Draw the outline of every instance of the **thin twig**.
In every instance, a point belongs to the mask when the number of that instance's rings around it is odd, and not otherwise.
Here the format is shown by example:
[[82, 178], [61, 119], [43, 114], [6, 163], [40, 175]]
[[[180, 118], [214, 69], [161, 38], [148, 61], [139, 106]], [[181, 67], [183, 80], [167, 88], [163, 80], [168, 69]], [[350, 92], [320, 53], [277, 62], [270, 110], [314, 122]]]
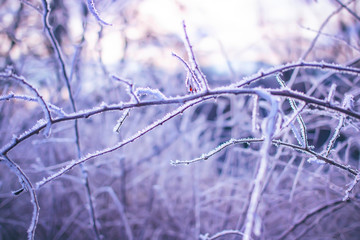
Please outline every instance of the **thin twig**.
[[182, 112], [194, 105], [202, 101], [200, 100], [196, 100], [187, 103], [181, 106], [175, 110], [149, 125], [129, 138], [124, 140], [112, 147], [107, 148], [87, 155], [79, 159], [71, 161], [69, 165], [66, 166], [57, 172], [50, 176], [38, 182], [37, 183], [37, 190], [43, 186], [47, 183], [64, 174], [69, 171], [76, 166], [89, 160], [100, 156], [114, 151], [136, 140], [147, 133], [159, 126], [178, 115]]
[[2, 159], [9, 167], [9, 169], [15, 173], [19, 179], [20, 183], [22, 186], [22, 188], [28, 191], [30, 195], [31, 199], [31, 203], [33, 206], [33, 212], [31, 222], [27, 231], [28, 235], [28, 239], [31, 240], [35, 239], [35, 232], [37, 225], [39, 217], [39, 211], [40, 209], [35, 189], [32, 184], [30, 180], [21, 168], [13, 161], [8, 157], [5, 155], [0, 155], [0, 159]]
[[95, 7], [94, 1], [92, 0], [87, 0], [87, 4], [88, 8], [91, 13], [96, 19], [100, 24], [105, 25], [111, 26], [112, 24], [105, 22], [100, 16], [96, 8]]
[[[197, 93], [195, 94], [158, 100], [153, 100], [143, 101], [139, 103], [122, 103], [118, 104], [104, 105], [90, 109], [77, 112], [76, 113], [68, 114], [66, 116], [53, 119], [53, 124], [66, 121], [85, 118], [105, 112], [110, 111], [122, 110], [130, 108], [149, 106], [184, 103], [195, 100], [203, 101], [210, 98], [215, 98], [222, 95], [229, 95], [256, 94], [257, 89], [238, 89], [231, 87], [222, 87], [220, 88], [213, 89], [208, 92]], [[287, 89], [268, 89], [267, 91], [272, 95], [292, 98], [320, 107], [327, 108], [354, 118], [360, 121], [360, 113], [355, 112], [346, 108], [346, 109], [340, 106], [328, 103], [326, 100], [320, 100], [316, 98], [308, 96], [298, 92]], [[0, 153], [6, 154], [8, 152], [21, 142], [42, 130], [47, 125], [41, 124], [37, 124], [31, 129], [20, 135], [15, 137], [15, 141], [12, 141], [1, 148]]]
[[359, 21], [360, 21], [360, 17], [353, 11], [344, 4], [339, 0], [334, 0], [338, 3], [344, 8], [354, 17]]
[[[33, 102], [37, 102], [40, 100], [37, 98], [25, 95], [17, 95], [11, 92], [7, 95], [4, 95], [0, 96], [0, 101], [15, 99], [16, 99]], [[63, 110], [55, 105], [48, 102], [45, 102], [48, 107], [49, 111], [54, 113], [58, 115], [59, 116], [65, 116], [66, 114]]]
[[[296, 118], [300, 126], [303, 143], [302, 141], [302, 145], [303, 144], [305, 148], [308, 148], [308, 143], [306, 126], [304, 121], [299, 111], [297, 115], [296, 113]], [[283, 79], [281, 77], [279, 73], [277, 76], [276, 74], [276, 79], [283, 89], [285, 89], [287, 88], [285, 83]], [[293, 99], [289, 98], [288, 99], [288, 100], [292, 109], [293, 109], [294, 113], [297, 112], [297, 108], [298, 108], [296, 103]]]
[[185, 21], [183, 21], [183, 28], [185, 36], [186, 46], [188, 50], [188, 54], [194, 69], [200, 76], [202, 81], [201, 82], [206, 91], [210, 90], [209, 89], [208, 83], [205, 75], [201, 70], [198, 63], [197, 62], [192, 46], [187, 33]]
[[341, 200], [339, 200], [334, 202], [326, 204], [310, 212], [303, 217], [294, 224], [285, 232], [279, 237], [279, 240], [286, 239], [287, 236], [297, 228], [301, 225], [305, 223], [308, 219], [317, 214], [318, 214], [327, 209], [335, 207], [338, 205], [347, 203]]
[[[60, 46], [58, 42], [55, 37], [54, 33], [48, 19], [51, 11], [50, 7], [47, 0], [42, 0], [43, 8], [43, 23], [44, 27], [48, 33], [49, 39], [54, 49], [54, 51], [57, 57], [57, 61], [60, 67], [62, 76], [65, 82], [67, 88], [70, 101], [73, 112], [76, 112], [76, 107], [74, 98], [72, 92], [70, 81], [73, 75], [75, 64], [79, 55], [77, 51], [75, 51], [70, 77], [67, 75], [64, 58], [63, 57]], [[96, 239], [100, 239], [100, 233], [97, 226], [95, 214], [91, 196], [90, 185], [88, 179], [88, 175], [85, 166], [81, 165], [82, 173], [84, 180], [84, 186], [85, 186], [90, 208], [89, 207], [90, 216], [93, 227], [95, 234]], [[77, 118], [74, 122], [75, 140], [78, 158], [82, 156], [80, 144], [80, 137]], [[93, 7], [91, 13], [96, 14], [97, 13], [92, 1], [91, 0], [92, 5], [88, 7]], [[85, 28], [84, 30], [80, 46], [85, 40], [84, 36], [85, 32]], [[101, 20], [99, 16], [99, 20]]]
[[[301, 60], [306, 60], [308, 56], [314, 47], [321, 34], [322, 31], [329, 22], [331, 19], [333, 17], [340, 12], [343, 8], [344, 7], [339, 7], [327, 17], [321, 25], [317, 33], [317, 34], [306, 51], [303, 54], [300, 59]], [[295, 69], [290, 78], [288, 85], [291, 88], [298, 74], [300, 69]], [[355, 0], [352, 0], [348, 2], [347, 5], [354, 1]]]
[[15, 75], [16, 74], [10, 73], [5, 73], [1, 72], [0, 75], [0, 79], [7, 79], [18, 82], [24, 85], [29, 89], [37, 96], [37, 100], [42, 108], [44, 113], [47, 124], [46, 129], [44, 133], [47, 136], [51, 135], [50, 134], [51, 127], [52, 123], [52, 119], [51, 114], [47, 105], [43, 98], [37, 90], [30, 84], [26, 81], [24, 77]]

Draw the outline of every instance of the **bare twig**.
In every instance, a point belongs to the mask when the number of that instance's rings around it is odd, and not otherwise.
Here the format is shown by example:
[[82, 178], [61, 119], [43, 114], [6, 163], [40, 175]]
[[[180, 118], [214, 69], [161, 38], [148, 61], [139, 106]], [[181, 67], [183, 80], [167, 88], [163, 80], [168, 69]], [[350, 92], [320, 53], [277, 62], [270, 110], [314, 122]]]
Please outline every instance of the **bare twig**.
[[297, 228], [301, 225], [305, 223], [307, 220], [316, 215], [322, 212], [327, 209], [333, 208], [339, 205], [344, 205], [347, 203], [341, 200], [339, 200], [334, 202], [326, 204], [310, 212], [303, 217], [294, 224], [285, 232], [279, 237], [279, 240], [286, 239], [287, 236]]
[[[322, 31], [329, 22], [331, 19], [333, 17], [340, 12], [343, 8], [344, 7], [339, 7], [327, 17], [321, 25], [317, 33], [317, 34], [306, 51], [303, 53], [300, 59], [301, 60], [306, 60], [309, 54], [310, 54], [314, 47], [317, 41], [320, 36]], [[298, 74], [300, 69], [295, 69], [290, 78], [288, 85], [291, 88]], [[347, 5], [354, 1], [355, 0], [350, 0], [347, 4]]]
[[346, 6], [349, 4], [344, 4], [339, 0], [334, 0], [340, 5], [344, 8], [354, 17], [359, 21], [360, 21], [360, 17], [353, 11], [348, 7]]

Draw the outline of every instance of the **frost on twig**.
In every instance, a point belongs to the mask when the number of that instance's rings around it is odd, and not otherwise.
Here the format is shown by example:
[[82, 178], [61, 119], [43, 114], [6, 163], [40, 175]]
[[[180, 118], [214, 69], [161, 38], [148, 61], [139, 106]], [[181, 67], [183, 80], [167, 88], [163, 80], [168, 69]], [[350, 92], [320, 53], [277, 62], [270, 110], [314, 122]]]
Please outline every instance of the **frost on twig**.
[[333, 101], [333, 97], [334, 97], [337, 85], [336, 84], [332, 84], [330, 88], [329, 93], [327, 98], [327, 102], [331, 103]]
[[132, 83], [128, 80], [120, 78], [114, 75], [110, 76], [115, 80], [125, 84], [127, 87], [128, 94], [131, 96], [132, 100], [136, 100], [137, 103], [141, 102], [140, 101], [139, 97], [136, 94], [136, 89], [134, 88], [134, 84]]
[[96, 8], [95, 9], [95, 4], [93, 0], [87, 0], [87, 5], [89, 10], [96, 19], [100, 24], [105, 25], [111, 26], [113, 24], [108, 23], [101, 18]]
[[202, 101], [203, 100], [196, 99], [196, 100], [188, 102], [182, 105], [171, 112], [170, 112], [163, 117], [152, 123], [140, 131], [139, 131], [130, 137], [120, 142], [114, 146], [103, 149], [92, 153], [82, 157], [76, 160], [72, 160], [68, 165], [61, 169], [57, 172], [47, 177], [36, 183], [36, 188], [38, 189], [49, 182], [54, 180], [54, 179], [59, 177], [66, 173], [76, 166], [81, 164], [89, 160], [103, 155], [114, 151], [136, 140], [162, 124], [173, 118], [192, 106]]
[[195, 163], [196, 162], [206, 160], [226, 148], [232, 145], [237, 144], [244, 143], [249, 144], [253, 142], [261, 142], [265, 139], [259, 138], [252, 138], [234, 139], [233, 138], [219, 145], [210, 151], [210, 152], [203, 154], [199, 157], [195, 158], [191, 160], [182, 160], [184, 161], [178, 160], [171, 160], [171, 162], [169, 162], [173, 165], [179, 165]]
[[182, 62], [187, 73], [185, 81], [185, 85], [188, 91], [192, 93], [194, 92], [198, 92], [201, 88], [201, 83], [196, 74], [194, 71], [185, 60], [176, 54], [174, 53], [172, 53], [172, 55]]
[[51, 136], [50, 135], [52, 120], [50, 111], [46, 103], [43, 98], [40, 94], [37, 89], [27, 82], [24, 77], [15, 75], [14, 73], [10, 72], [4, 72], [0, 73], [0, 78], [3, 79], [7, 79], [18, 82], [21, 84], [25, 86], [36, 95], [36, 98], [44, 113], [45, 119], [47, 123], [46, 127], [44, 131], [44, 135], [47, 137]]
[[119, 133], [120, 131], [120, 129], [125, 120], [130, 114], [130, 109], [126, 109], [123, 113], [121, 117], [118, 120], [116, 125], [114, 126], [113, 131]]
[[[134, 89], [134, 84], [129, 81], [118, 77], [114, 75], [110, 76], [115, 80], [120, 82], [126, 85], [128, 94], [129, 94], [132, 102], [134, 100], [138, 103], [140, 103], [139, 95], [145, 95], [147, 94], [152, 95], [158, 98], [164, 99], [166, 98], [159, 90], [155, 90], [148, 88]], [[116, 125], [114, 126], [113, 131], [119, 133], [120, 129], [126, 118], [130, 115], [130, 111], [131, 109], [129, 108], [124, 111], [122, 115], [118, 120]]]
[[345, 201], [349, 200], [350, 196], [351, 191], [352, 192], [356, 185], [360, 180], [360, 173], [358, 173], [354, 178], [354, 180], [350, 183], [348, 188], [346, 189], [345, 194], [345, 195], [342, 200]]
[[[293, 111], [297, 113], [296, 116], [296, 118], [300, 126], [302, 138], [302, 140], [301, 144], [306, 148], [308, 148], [307, 132], [305, 123], [300, 113], [300, 112], [297, 111], [298, 109], [296, 102], [293, 99], [289, 98], [288, 99], [288, 100]], [[278, 82], [282, 88], [286, 88], [286, 85], [284, 81], [281, 77], [279, 73], [278, 75], [277, 73], [276, 78]]]
[[[6, 95], [4, 95], [0, 96], [0, 101], [8, 100], [12, 99], [16, 99], [33, 102], [38, 102], [38, 98], [33, 97], [25, 95], [17, 95], [11, 92]], [[60, 117], [64, 117], [67, 115], [62, 108], [59, 107], [50, 103], [46, 102], [46, 104], [48, 107], [50, 111], [54, 113]]]
[[[187, 50], [189, 59], [190, 61], [190, 67], [187, 66], [191, 73], [190, 78], [187, 78], [186, 82], [190, 92], [207, 91], [209, 90], [208, 82], [205, 75], [201, 70], [197, 61], [189, 38], [187, 33], [185, 21], [183, 21], [183, 27], [185, 38], [185, 46]], [[173, 54], [173, 55], [177, 57], [178, 56]]]
[[153, 98], [157, 100], [166, 100], [166, 96], [162, 93], [161, 93], [159, 89], [153, 89], [148, 87], [146, 88], [136, 88], [135, 93], [135, 95], [139, 97], [143, 95], [147, 96], [151, 96]]
[[[345, 120], [345, 116], [342, 114], [340, 114], [340, 118], [338, 124], [335, 129], [334, 133], [328, 144], [327, 148], [325, 152], [325, 157], [329, 156], [330, 152], [335, 144], [336, 140], [340, 135], [340, 132], [342, 128], [344, 125]], [[346, 94], [343, 101], [342, 106], [343, 108], [350, 109], [352, 105], [353, 101], [353, 96], [349, 94]]]

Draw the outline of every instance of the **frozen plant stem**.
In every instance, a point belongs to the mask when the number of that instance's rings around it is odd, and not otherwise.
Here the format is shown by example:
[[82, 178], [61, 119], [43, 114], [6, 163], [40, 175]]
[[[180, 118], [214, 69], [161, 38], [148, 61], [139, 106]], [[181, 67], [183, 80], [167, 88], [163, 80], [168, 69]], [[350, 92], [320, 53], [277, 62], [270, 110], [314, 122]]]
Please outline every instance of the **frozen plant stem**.
[[162, 118], [152, 123], [143, 129], [144, 130], [139, 131], [131, 137], [124, 140], [114, 146], [89, 154], [81, 158], [72, 161], [66, 166], [57, 172], [40, 181], [36, 183], [36, 188], [38, 189], [50, 182], [66, 173], [76, 166], [89, 160], [103, 155], [114, 151], [132, 142], [133, 142], [147, 133], [173, 118], [192, 106], [202, 101], [198, 99], [193, 101], [185, 103], [185, 104], [179, 107], [173, 111], [167, 114]]
[[185, 82], [185, 86], [186, 86], [188, 91], [191, 92], [195, 92], [199, 89], [201, 89], [201, 83], [196, 74], [191, 68], [187, 62], [182, 58], [176, 54], [172, 52], [172, 56], [176, 57], [184, 66], [186, 71], [187, 71], [187, 74]]
[[[195, 55], [193, 51], [193, 48], [190, 41], [187, 33], [185, 21], [183, 21], [183, 28], [185, 36], [186, 45], [191, 64], [192, 64], [193, 71], [195, 74], [195, 75], [199, 74], [200, 76], [200, 78], [196, 77], [197, 79], [201, 79], [201, 88], [205, 87], [205, 91], [209, 91], [209, 88], [208, 83], [206, 77], [201, 70], [197, 62]], [[201, 90], [203, 89], [198, 89]]]
[[[297, 105], [295, 101], [293, 99], [289, 98], [288, 99], [289, 103], [293, 111], [298, 113], [296, 114], [296, 118], [300, 126], [301, 132], [302, 140], [301, 144], [307, 149], [308, 147], [307, 132], [305, 123], [299, 112], [297, 112], [297, 110]], [[276, 77], [277, 80], [280, 85], [283, 89], [286, 89], [286, 85], [282, 78], [280, 74], [277, 74]]]

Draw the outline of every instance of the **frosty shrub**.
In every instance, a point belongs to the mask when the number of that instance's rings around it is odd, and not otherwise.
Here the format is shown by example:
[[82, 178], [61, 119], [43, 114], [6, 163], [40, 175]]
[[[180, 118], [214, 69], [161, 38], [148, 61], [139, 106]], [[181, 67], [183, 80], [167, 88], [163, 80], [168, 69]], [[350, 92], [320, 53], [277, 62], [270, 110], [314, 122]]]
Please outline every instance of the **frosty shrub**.
[[[359, 32], [360, 20], [357, 1], [343, 2], [338, 0], [327, 3], [333, 12], [323, 18], [323, 24], [305, 31], [315, 34], [311, 39], [292, 36], [269, 43], [282, 59], [280, 64], [273, 65], [258, 61], [255, 72], [240, 75], [223, 48], [223, 56], [229, 67], [229, 74], [219, 74], [214, 70], [217, 62], [202, 67], [203, 60], [189, 31], [192, 26], [187, 21], [173, 27], [182, 30], [183, 36], [163, 33], [139, 20], [137, 7], [142, 1], [25, 1], [0, 1], [1, 32], [0, 73], [0, 239], [72, 239], [357, 239], [360, 234], [360, 195], [358, 185], [360, 178], [360, 77]], [[117, 63], [108, 64], [104, 58], [111, 41], [110, 56], [121, 53]]]

